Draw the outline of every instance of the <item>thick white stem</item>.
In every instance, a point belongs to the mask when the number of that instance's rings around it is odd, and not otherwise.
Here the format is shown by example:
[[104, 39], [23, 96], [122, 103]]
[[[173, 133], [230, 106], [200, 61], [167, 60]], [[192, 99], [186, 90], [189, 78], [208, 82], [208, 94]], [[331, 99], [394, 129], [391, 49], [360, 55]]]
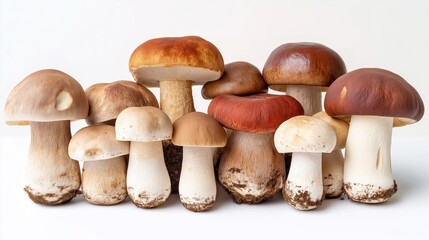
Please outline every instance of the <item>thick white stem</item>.
[[389, 117], [365, 116], [352, 116], [346, 146], [345, 160], [344, 167], [344, 190], [348, 197], [354, 201], [369, 203], [377, 203], [387, 201], [396, 191], [396, 185], [393, 179], [391, 168], [391, 156], [390, 152], [391, 146], [391, 139], [393, 122], [393, 118]]
[[127, 175], [127, 188], [129, 196], [138, 207], [151, 208], [161, 205], [166, 201], [171, 191], [171, 185], [168, 173], [166, 168], [161, 141], [154, 142], [131, 142]]
[[324, 193], [326, 198], [334, 198], [338, 197], [342, 194], [343, 190], [343, 178], [344, 158], [342, 153], [340, 149], [336, 149], [329, 153], [322, 153], [322, 169], [323, 177]]
[[206, 147], [183, 147], [183, 160], [181, 174], [180, 176], [179, 189], [180, 198], [184, 206], [189, 210], [198, 212], [207, 210], [213, 207], [216, 197], [216, 185], [214, 173], [213, 158], [214, 148]]
[[283, 191], [283, 197], [290, 205], [299, 210], [310, 210], [316, 208], [321, 204], [323, 197], [322, 163], [322, 153], [302, 153], [296, 152], [292, 154], [291, 168]]
[[304, 110], [304, 115], [309, 116], [311, 116], [321, 111], [322, 111], [321, 94], [321, 90], [319, 86], [294, 85], [288, 85], [286, 94], [291, 96], [295, 98], [298, 102], [300, 102]]

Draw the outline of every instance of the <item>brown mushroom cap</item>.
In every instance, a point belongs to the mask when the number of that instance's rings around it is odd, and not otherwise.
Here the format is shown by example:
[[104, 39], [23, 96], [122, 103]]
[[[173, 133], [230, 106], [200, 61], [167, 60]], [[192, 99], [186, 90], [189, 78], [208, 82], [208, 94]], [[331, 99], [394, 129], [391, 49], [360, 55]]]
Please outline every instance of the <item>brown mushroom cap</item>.
[[196, 84], [203, 84], [209, 81], [217, 80], [222, 74], [224, 70], [224, 64], [222, 56], [218, 49], [210, 42], [198, 36], [186, 36], [184, 37], [169, 37], [153, 39], [149, 40], [138, 46], [132, 54], [129, 61], [129, 69], [138, 83], [148, 86], [159, 86], [159, 80], [188, 80], [192, 81]]
[[90, 109], [89, 115], [86, 119], [88, 124], [94, 124], [116, 119], [121, 111], [129, 107], [152, 106], [159, 107], [156, 97], [152, 92], [145, 87], [134, 82], [123, 80], [110, 83], [100, 83], [90, 86], [85, 92], [88, 98]]
[[204, 113], [198, 112], [192, 112], [187, 114], [186, 114], [178, 119], [173, 123], [173, 133], [172, 142], [174, 145], [183, 146], [206, 147], [222, 147], [226, 145], [227, 137], [226, 132], [218, 122], [210, 116]]
[[215, 81], [209, 82], [204, 85], [201, 91], [202, 95], [205, 99], [211, 99], [221, 94], [243, 95], [247, 95], [262, 92], [267, 92], [267, 85], [262, 77], [261, 73], [257, 67], [247, 62], [241, 61], [233, 62], [225, 65], [224, 73], [221, 78]]
[[326, 113], [331, 116], [343, 118], [348, 121], [351, 115], [366, 115], [390, 117], [394, 117], [394, 126], [402, 126], [417, 122], [423, 117], [424, 111], [424, 104], [418, 92], [405, 80], [400, 76], [392, 72], [383, 69], [373, 68], [364, 68], [355, 70], [344, 75], [337, 79], [328, 89], [325, 98], [324, 104]]
[[336, 79], [346, 72], [346, 67], [341, 57], [333, 50], [321, 44], [315, 43], [302, 42], [298, 43], [289, 43], [281, 45], [272, 52], [266, 62], [263, 71], [263, 76], [266, 82], [271, 88], [279, 90], [285, 90], [284, 86], [275, 86], [278, 85], [306, 85], [326, 87], [330, 85]]
[[336, 137], [336, 144], [335, 149], [341, 149], [345, 148], [346, 143], [348, 134], [349, 126], [348, 122], [345, 121], [341, 119], [334, 118], [330, 116], [326, 113], [326, 112], [322, 111], [313, 115], [313, 117], [320, 119], [324, 121], [330, 125], [333, 129], [335, 133]]
[[223, 94], [213, 99], [208, 108], [208, 114], [216, 119], [219, 123], [225, 127], [233, 130], [256, 133], [270, 132], [274, 132], [281, 123], [294, 116], [304, 114], [304, 111], [300, 103], [292, 97], [285, 95], [275, 95], [264, 93], [260, 93], [258, 94], [243, 96], [236, 96]]
[[73, 78], [65, 73], [58, 70], [50, 69], [44, 69], [33, 73], [29, 75], [16, 85], [9, 95], [4, 108], [4, 117], [7, 124], [16, 125], [26, 125], [30, 121], [46, 122], [68, 120], [73, 120], [86, 118], [88, 114], [88, 101], [82, 86]]

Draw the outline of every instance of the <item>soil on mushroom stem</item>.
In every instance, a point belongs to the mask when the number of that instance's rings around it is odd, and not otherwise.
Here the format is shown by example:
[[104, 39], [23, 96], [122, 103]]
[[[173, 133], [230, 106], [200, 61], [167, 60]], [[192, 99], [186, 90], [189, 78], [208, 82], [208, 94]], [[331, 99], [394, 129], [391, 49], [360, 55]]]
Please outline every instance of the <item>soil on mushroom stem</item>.
[[[34, 203], [46, 205], [55, 205], [64, 204], [72, 200], [76, 195], [80, 193], [78, 190], [72, 190], [66, 193], [56, 195], [56, 194], [49, 193], [45, 194], [33, 194], [34, 190], [28, 186], [27, 185], [24, 189], [27, 193], [29, 197]], [[54, 201], [50, 201], [46, 199], [51, 198], [52, 198], [54, 197], [58, 199]]]
[[170, 140], [162, 141], [163, 145], [163, 151], [165, 159], [165, 163], [170, 177], [171, 185], [171, 192], [174, 193], [178, 193], [178, 189], [179, 183], [182, 164], [183, 154], [183, 147], [174, 145]]
[[[358, 195], [357, 194], [352, 196], [349, 195], [349, 192], [352, 191], [353, 187], [356, 186], [361, 185], [363, 184], [351, 183], [345, 183], [344, 186], [344, 191], [348, 198], [352, 200], [353, 201], [364, 203], [379, 203], [384, 202], [390, 199], [397, 191], [397, 185], [395, 179], [394, 181], [394, 186], [391, 188], [386, 190], [372, 191], [370, 190], [375, 188], [374, 185], [365, 185], [366, 189], [366, 191], [364, 191]], [[379, 186], [378, 189], [382, 189]]]

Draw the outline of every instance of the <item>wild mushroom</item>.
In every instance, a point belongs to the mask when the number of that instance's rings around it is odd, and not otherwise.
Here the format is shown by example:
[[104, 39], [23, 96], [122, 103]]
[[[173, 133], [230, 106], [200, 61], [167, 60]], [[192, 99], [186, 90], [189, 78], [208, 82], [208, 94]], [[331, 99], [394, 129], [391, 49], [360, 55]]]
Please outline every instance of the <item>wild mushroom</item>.
[[71, 158], [80, 161], [84, 161], [82, 172], [82, 191], [85, 199], [89, 202], [96, 205], [111, 205], [119, 203], [125, 200], [127, 196], [126, 181], [126, 165], [123, 157], [129, 153], [129, 142], [121, 142], [116, 140], [115, 135], [115, 127], [108, 125], [100, 124], [86, 127], [81, 129], [73, 135], [69, 145], [68, 151]]
[[[192, 94], [192, 84], [202, 85], [207, 82], [219, 79], [222, 75], [224, 70], [224, 64], [222, 56], [218, 49], [211, 43], [201, 37], [195, 36], [186, 36], [184, 37], [167, 37], [148, 40], [136, 48], [132, 54], [129, 61], [129, 69], [137, 83], [149, 87], [160, 87], [160, 107], [169, 117], [172, 122], [187, 113], [195, 111]], [[173, 146], [170, 141], [164, 141], [164, 153], [166, 157], [166, 162], [172, 183], [173, 192], [177, 189], [180, 173], [182, 158], [182, 148]]]
[[350, 125], [346, 144], [344, 168], [344, 191], [350, 200], [366, 203], [378, 203], [386, 201], [398, 190], [392, 175], [391, 164], [391, 143], [392, 127], [402, 126], [418, 122], [424, 115], [424, 104], [417, 91], [399, 75], [383, 69], [373, 68], [361, 68], [348, 73], [339, 78], [328, 88], [325, 98], [325, 110], [328, 115], [345, 119], [350, 121]]
[[46, 69], [32, 73], [20, 82], [9, 95], [4, 110], [4, 117], [7, 124], [14, 125], [31, 125], [31, 140], [27, 163], [27, 183], [24, 189], [35, 203], [50, 205], [60, 204], [68, 201], [75, 197], [80, 187], [80, 170], [78, 162], [72, 160], [68, 155], [67, 147], [71, 138], [70, 125], [70, 120], [85, 118], [88, 114], [88, 101], [80, 84], [72, 77], [58, 70]]
[[153, 208], [162, 205], [168, 197], [171, 191], [171, 186], [169, 176], [166, 168], [162, 146], [162, 140], [171, 139], [173, 130], [171, 121], [166, 114], [157, 108], [149, 106], [143, 107], [131, 107], [124, 110], [118, 115], [115, 126], [117, 139], [123, 141], [131, 141], [130, 146], [129, 162], [127, 174], [127, 190], [130, 197], [136, 206], [144, 208]]
[[173, 134], [172, 143], [176, 145], [183, 146], [183, 161], [179, 185], [179, 190], [180, 200], [186, 209], [197, 212], [209, 210], [213, 207], [216, 199], [216, 182], [214, 173], [213, 158], [214, 148], [225, 146], [227, 138], [225, 131], [219, 123], [207, 114], [199, 112], [193, 112], [184, 115], [173, 123]]
[[347, 122], [343, 120], [331, 117], [324, 112], [320, 112], [312, 116], [322, 120], [329, 124], [333, 128], [335, 132], [337, 141], [334, 150], [330, 153], [322, 153], [322, 169], [324, 192], [326, 198], [334, 198], [338, 197], [342, 194], [343, 190], [343, 181], [344, 159], [343, 154], [341, 150], [345, 147], [349, 126]]
[[285, 174], [285, 168], [283, 156], [277, 152], [274, 146], [274, 132], [281, 123], [290, 118], [297, 115], [303, 114], [302, 106], [294, 98], [284, 95], [281, 96], [262, 93], [246, 96], [222, 95], [215, 98], [210, 104], [208, 110], [208, 114], [212, 116], [226, 128], [234, 130], [230, 136], [222, 154], [218, 174], [220, 182], [223, 186], [232, 196], [236, 202], [241, 203], [255, 204], [271, 198], [283, 185]]
[[283, 189], [283, 197], [290, 205], [299, 210], [310, 210], [318, 207], [322, 203], [323, 197], [322, 159], [322, 153], [328, 153], [332, 151], [336, 144], [336, 138], [335, 133], [331, 126], [322, 120], [308, 116], [296, 116], [286, 121], [279, 126], [274, 135], [274, 141], [276, 149], [281, 153], [292, 152], [292, 159], [290, 171]]

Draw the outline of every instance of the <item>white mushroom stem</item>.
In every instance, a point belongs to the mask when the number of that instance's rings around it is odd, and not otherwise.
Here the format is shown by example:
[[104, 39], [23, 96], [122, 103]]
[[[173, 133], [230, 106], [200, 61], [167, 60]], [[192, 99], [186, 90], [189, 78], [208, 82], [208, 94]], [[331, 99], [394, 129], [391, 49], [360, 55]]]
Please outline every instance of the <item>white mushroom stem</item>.
[[311, 116], [321, 111], [322, 111], [321, 92], [321, 87], [317, 86], [295, 85], [288, 85], [287, 88], [286, 94], [291, 96], [295, 98], [302, 106], [304, 110], [304, 115], [309, 116]]
[[61, 204], [70, 200], [77, 195], [80, 185], [80, 170], [78, 162], [71, 159], [68, 154], [68, 145], [71, 138], [70, 125], [70, 121], [58, 121], [54, 122], [31, 122], [31, 141], [28, 155], [27, 170], [27, 183], [25, 190], [33, 201], [37, 203], [51, 205]]
[[85, 161], [83, 165], [82, 178], [82, 189], [85, 199], [92, 204], [101, 205], [113, 205], [122, 202], [127, 197], [126, 180], [126, 165], [124, 155], [110, 159], [94, 161]]
[[138, 142], [134, 141], [130, 143], [130, 150], [127, 177], [127, 189], [130, 197], [136, 206], [144, 208], [152, 208], [163, 204], [168, 197], [171, 191], [171, 186], [169, 177], [165, 163], [161, 141], [149, 142]]
[[292, 159], [291, 166], [287, 180], [283, 190], [283, 197], [290, 205], [299, 210], [310, 210], [316, 208], [321, 204], [323, 197], [322, 163], [322, 153], [310, 153], [294, 152], [292, 155]]
[[324, 194], [326, 198], [334, 198], [338, 197], [342, 194], [343, 190], [343, 175], [344, 161], [344, 157], [340, 149], [335, 149], [330, 153], [322, 153], [322, 170], [323, 178]]
[[391, 155], [390, 155], [393, 121], [393, 117], [363, 116], [352, 116], [347, 140], [344, 167], [344, 191], [351, 200], [366, 203], [377, 203], [387, 201], [396, 191], [396, 185], [393, 179], [391, 167]]
[[180, 177], [179, 188], [180, 199], [183, 205], [189, 210], [198, 212], [207, 210], [213, 207], [216, 197], [216, 183], [214, 173], [213, 158], [214, 148], [210, 147], [189, 147], [183, 146], [183, 160], [181, 173]]
[[169, 117], [172, 122], [179, 118], [187, 113], [195, 111], [193, 100], [192, 91], [192, 81], [184, 80], [160, 80], [160, 109], [164, 111]]

